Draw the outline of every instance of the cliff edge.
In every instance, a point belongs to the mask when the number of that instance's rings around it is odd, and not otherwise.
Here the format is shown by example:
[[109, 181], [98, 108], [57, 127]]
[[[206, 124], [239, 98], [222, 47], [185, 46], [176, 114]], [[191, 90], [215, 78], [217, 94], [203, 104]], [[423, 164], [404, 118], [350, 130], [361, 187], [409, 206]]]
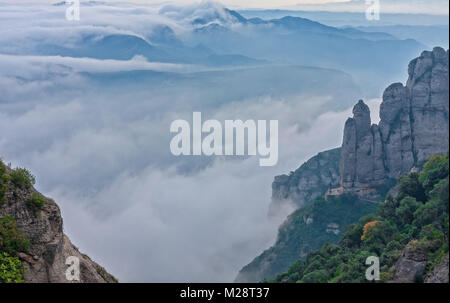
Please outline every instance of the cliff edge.
[[449, 132], [449, 72], [448, 68], [449, 60], [449, 53], [438, 47], [430, 51], [424, 51], [421, 56], [411, 61], [408, 70], [409, 76], [405, 87], [401, 82], [390, 85], [384, 92], [380, 110], [380, 123], [371, 125], [370, 110], [361, 99], [353, 109], [353, 118], [349, 118], [345, 125], [340, 160], [340, 187], [333, 190], [334, 194], [350, 193], [370, 199], [377, 200], [380, 196], [376, 188], [385, 184], [392, 179], [396, 180], [408, 173], [415, 167], [419, 166], [432, 156], [448, 152]]
[[34, 178], [27, 170], [19, 168], [14, 170], [0, 162], [0, 253], [7, 253], [19, 259], [23, 266], [23, 278], [24, 282], [41, 283], [58, 283], [73, 282], [67, 280], [66, 273], [70, 264], [66, 264], [67, 257], [76, 257], [79, 261], [79, 281], [72, 281], [83, 283], [100, 283], [117, 282], [117, 280], [102, 267], [90, 259], [87, 255], [80, 253], [63, 231], [63, 221], [59, 207], [52, 199], [43, 196], [33, 188]]
[[236, 282], [255, 282], [271, 278], [288, 269], [288, 265], [307, 256], [308, 252], [319, 248], [326, 243], [337, 243], [344, 226], [353, 223], [352, 215], [358, 212], [362, 215], [372, 213], [371, 208], [376, 208], [378, 203], [383, 201], [386, 193], [397, 183], [399, 179], [412, 171], [417, 171], [432, 155], [447, 154], [449, 149], [449, 51], [436, 46], [432, 51], [425, 51], [417, 58], [411, 61], [408, 68], [408, 79], [405, 86], [401, 83], [394, 83], [385, 90], [380, 108], [380, 121], [378, 125], [371, 123], [370, 111], [367, 105], [361, 100], [353, 107], [353, 116], [345, 122], [342, 147], [323, 152], [312, 158], [295, 171], [288, 175], [276, 176], [272, 186], [272, 202], [269, 212], [273, 213], [285, 204], [291, 203], [298, 208], [280, 227], [276, 243], [242, 269], [236, 278]]

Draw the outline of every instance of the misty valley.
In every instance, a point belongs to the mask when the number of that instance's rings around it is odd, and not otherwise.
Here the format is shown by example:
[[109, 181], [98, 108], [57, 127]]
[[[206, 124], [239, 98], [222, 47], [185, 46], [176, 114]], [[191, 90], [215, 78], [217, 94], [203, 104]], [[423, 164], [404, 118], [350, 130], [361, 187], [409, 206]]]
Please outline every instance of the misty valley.
[[[274, 282], [291, 283], [365, 282], [366, 258], [378, 255], [380, 282], [441, 281], [448, 259], [448, 200], [444, 199], [448, 187], [448, 13], [448, 1], [384, 0], [378, 19], [367, 20], [365, 1], [230, 1], [78, 1], [26, 1], [0, 0], [0, 267], [8, 265], [8, 276], [0, 271], [0, 282], [67, 282], [67, 259], [76, 282]], [[213, 288], [183, 287], [177, 296], [213, 302], [226, 293]], [[265, 288], [251, 288], [255, 296]]]
[[[170, 146], [171, 151], [175, 156], [184, 155], [195, 155], [199, 156], [203, 154], [207, 156], [213, 155], [218, 156], [224, 155], [229, 156], [235, 155], [244, 156], [247, 149], [247, 156], [256, 156], [258, 151], [260, 156], [266, 157], [259, 160], [260, 166], [275, 166], [278, 160], [278, 121], [272, 120], [268, 123], [264, 120], [259, 120], [256, 122], [252, 120], [248, 120], [244, 122], [241, 120], [225, 120], [225, 127], [223, 128], [221, 122], [214, 120], [208, 120], [202, 123], [200, 112], [194, 112], [193, 115], [192, 137], [190, 124], [185, 120], [176, 120], [171, 123], [170, 130], [173, 133], [177, 133], [171, 141]], [[209, 134], [202, 139], [202, 133]], [[191, 151], [191, 137], [193, 142]]]

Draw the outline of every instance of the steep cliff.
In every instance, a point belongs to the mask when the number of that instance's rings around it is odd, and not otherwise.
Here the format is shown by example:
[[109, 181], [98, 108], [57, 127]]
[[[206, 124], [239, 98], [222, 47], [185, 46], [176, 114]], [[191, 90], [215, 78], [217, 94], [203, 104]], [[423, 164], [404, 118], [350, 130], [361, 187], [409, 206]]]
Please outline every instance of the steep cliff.
[[[274, 177], [271, 211], [284, 204], [292, 202], [297, 207], [301, 208], [325, 194], [325, 200], [338, 199], [349, 196], [360, 203], [353, 204], [346, 210], [350, 213], [363, 209], [361, 202], [373, 203], [382, 201], [386, 193], [397, 181], [401, 177], [423, 165], [426, 160], [434, 155], [447, 153], [449, 149], [449, 60], [449, 52], [437, 47], [430, 51], [425, 51], [409, 64], [407, 84], [394, 83], [385, 90], [380, 110], [380, 123], [372, 125], [368, 106], [361, 100], [353, 107], [353, 117], [348, 119], [345, 124], [342, 147], [322, 153], [308, 161], [292, 174]], [[276, 244], [258, 257], [240, 271], [237, 280], [251, 282], [273, 277], [274, 272], [280, 273], [289, 268], [285, 264], [306, 256], [308, 252], [326, 243], [336, 243], [339, 238], [321, 237], [304, 219], [292, 214], [280, 228]], [[310, 232], [317, 233], [313, 242], [299, 245], [295, 242], [280, 241], [281, 238], [290, 239], [308, 238]], [[323, 236], [331, 229], [320, 230]]]
[[339, 169], [340, 147], [329, 151], [322, 152], [310, 159], [293, 172], [288, 175], [284, 175], [276, 176], [272, 185], [272, 200], [269, 212], [269, 215], [276, 213], [279, 208], [288, 203], [292, 203], [296, 208], [300, 208], [310, 203], [325, 193], [331, 187], [339, 186]]
[[449, 130], [449, 90], [448, 86], [449, 76], [448, 65], [449, 54], [441, 48], [434, 48], [432, 52], [424, 51], [419, 58], [414, 59], [409, 65], [408, 71], [409, 75], [406, 86], [400, 83], [393, 84], [386, 89], [383, 95], [383, 101], [380, 108], [380, 121], [378, 125], [371, 125], [370, 112], [368, 108], [361, 99], [353, 110], [353, 118], [349, 118], [345, 125], [340, 161], [340, 187], [333, 190], [334, 194], [353, 193], [366, 198], [378, 198], [376, 188], [386, 183], [391, 179], [397, 179], [407, 173], [414, 167], [418, 167], [434, 154], [444, 153], [448, 152]]
[[448, 151], [449, 127], [448, 52], [438, 47], [430, 51], [424, 51], [421, 56], [411, 61], [409, 65], [406, 86], [401, 83], [392, 84], [385, 90], [380, 110], [380, 123], [371, 125], [370, 109], [361, 99], [353, 108], [353, 117], [348, 119], [345, 124], [342, 147], [320, 153], [309, 160], [293, 173], [275, 177], [272, 187], [272, 196], [271, 213], [284, 204], [291, 202], [297, 207], [302, 207], [328, 191], [328, 195], [339, 195], [343, 193], [355, 194], [370, 201], [377, 201], [384, 195], [386, 187], [415, 167], [419, 166], [432, 155]]
[[[449, 213], [449, 157], [437, 155], [430, 158], [420, 170], [409, 174], [401, 178], [396, 196], [389, 195], [384, 203], [380, 205], [378, 212], [361, 218], [354, 223], [345, 233], [337, 244], [325, 244], [321, 248], [311, 252], [304, 258], [299, 260], [285, 272], [277, 276], [273, 281], [277, 282], [300, 283], [365, 283], [370, 282], [405, 283], [448, 283], [449, 271], [448, 261]], [[378, 269], [371, 268], [366, 263], [378, 260]], [[370, 274], [378, 273], [371, 279]]]
[[[59, 207], [53, 200], [39, 194], [32, 186], [35, 178], [23, 169], [13, 170], [0, 161], [0, 221], [7, 222], [0, 227], [0, 253], [8, 253], [20, 259], [25, 269], [23, 277], [25, 282], [55, 282], [60, 283], [69, 282], [66, 278], [66, 272], [70, 265], [65, 263], [68, 257], [75, 257], [79, 259], [80, 271], [79, 281], [73, 282], [117, 282], [117, 280], [102, 267], [80, 252], [63, 232], [63, 221]], [[17, 226], [18, 231], [16, 232], [26, 245], [17, 245], [18, 240], [10, 235]]]
[[342, 236], [348, 226], [356, 221], [363, 216], [375, 212], [378, 205], [375, 203], [365, 201], [361, 201], [352, 196], [346, 195], [342, 195], [338, 197], [332, 197], [326, 201], [323, 197], [317, 199], [312, 203], [297, 210], [289, 216], [285, 222], [280, 226], [276, 242], [273, 246], [266, 250], [259, 256], [241, 270], [235, 280], [237, 282], [257, 282], [267, 278], [272, 278], [288, 269], [293, 263], [299, 259], [305, 258], [312, 251], [318, 249], [325, 243], [337, 243]]

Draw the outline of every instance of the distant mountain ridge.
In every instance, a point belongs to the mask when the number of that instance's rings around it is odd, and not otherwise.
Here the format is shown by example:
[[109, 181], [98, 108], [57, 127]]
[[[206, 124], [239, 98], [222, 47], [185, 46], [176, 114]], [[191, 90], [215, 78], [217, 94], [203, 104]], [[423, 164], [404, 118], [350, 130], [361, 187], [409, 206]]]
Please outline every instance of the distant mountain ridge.
[[[197, 26], [193, 32], [182, 40], [191, 45], [202, 45], [219, 54], [239, 54], [251, 58], [263, 59], [275, 63], [308, 65], [343, 70], [350, 73], [364, 88], [368, 94], [379, 94], [380, 87], [375, 87], [375, 83], [386, 82], [383, 86], [394, 80], [394, 75], [409, 62], [404, 58], [411, 57], [426, 47], [413, 39], [400, 40], [388, 34], [379, 32], [371, 33], [352, 28], [338, 28], [325, 25], [305, 18], [286, 16], [279, 19], [265, 20], [256, 18], [246, 19], [232, 17], [235, 23], [234, 27], [223, 24], [219, 21]], [[380, 77], [384, 73], [389, 76]]]
[[[228, 66], [251, 66], [267, 64], [279, 64], [302, 65], [338, 69], [350, 73], [354, 73], [354, 77], [360, 81], [367, 78], [368, 70], [375, 75], [377, 70], [394, 70], [403, 64], [403, 58], [396, 54], [412, 54], [425, 47], [415, 40], [400, 40], [388, 34], [382, 33], [371, 33], [352, 28], [338, 28], [329, 26], [304, 18], [285, 16], [279, 19], [265, 20], [257, 18], [246, 18], [237, 12], [213, 4], [198, 12], [194, 8], [184, 20], [183, 26], [187, 29], [181, 34], [169, 24], [162, 23], [147, 30], [139, 30], [117, 27], [106, 27], [102, 24], [95, 25], [92, 29], [84, 29], [77, 34], [77, 26], [69, 28], [67, 34], [71, 39], [29, 39], [26, 47], [12, 38], [0, 52], [7, 54], [17, 48], [16, 55], [56, 55], [68, 57], [86, 57], [100, 59], [128, 60], [140, 54], [150, 61], [190, 64], [221, 67]], [[158, 13], [165, 16], [166, 10], [164, 6]], [[89, 3], [95, 7], [105, 7], [94, 3]], [[339, 48], [340, 52], [332, 51]]]

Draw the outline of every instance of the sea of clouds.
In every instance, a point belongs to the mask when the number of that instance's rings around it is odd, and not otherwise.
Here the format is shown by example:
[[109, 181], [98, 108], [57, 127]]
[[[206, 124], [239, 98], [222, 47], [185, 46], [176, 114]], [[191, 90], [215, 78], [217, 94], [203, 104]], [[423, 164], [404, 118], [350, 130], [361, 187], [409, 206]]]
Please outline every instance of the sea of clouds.
[[[271, 193], [271, 183], [275, 175], [289, 172], [320, 151], [340, 146], [345, 119], [351, 115], [351, 105], [357, 99], [341, 100], [328, 89], [325, 93], [305, 94], [301, 86], [290, 85], [286, 92], [269, 89], [265, 90], [253, 83], [260, 72], [250, 70], [240, 85], [224, 88], [227, 93], [215, 89], [236, 76], [239, 71], [214, 69], [186, 64], [151, 62], [138, 55], [129, 60], [105, 60], [33, 54], [35, 46], [47, 40], [62, 46], [78, 43], [86, 33], [92, 34], [131, 33], [151, 43], [152, 29], [161, 24], [169, 25], [180, 37], [191, 30], [191, 20], [223, 12], [223, 7], [204, 2], [197, 6], [165, 6], [119, 4], [82, 7], [80, 22], [75, 24], [65, 21], [65, 6], [32, 5], [0, 3], [0, 156], [14, 166], [28, 167], [37, 177], [37, 189], [55, 200], [61, 207], [66, 232], [77, 246], [122, 281], [149, 282], [228, 282], [233, 280], [240, 268], [273, 243], [282, 217], [269, 220], [267, 216]], [[170, 152], [170, 123], [176, 119], [190, 119], [193, 110], [201, 110], [205, 119], [255, 119], [279, 120], [279, 163], [273, 167], [259, 167], [257, 157], [235, 158], [174, 157]], [[376, 123], [379, 100], [368, 100]], [[268, 76], [268, 83], [276, 81]], [[270, 68], [261, 71], [270, 72]]]

